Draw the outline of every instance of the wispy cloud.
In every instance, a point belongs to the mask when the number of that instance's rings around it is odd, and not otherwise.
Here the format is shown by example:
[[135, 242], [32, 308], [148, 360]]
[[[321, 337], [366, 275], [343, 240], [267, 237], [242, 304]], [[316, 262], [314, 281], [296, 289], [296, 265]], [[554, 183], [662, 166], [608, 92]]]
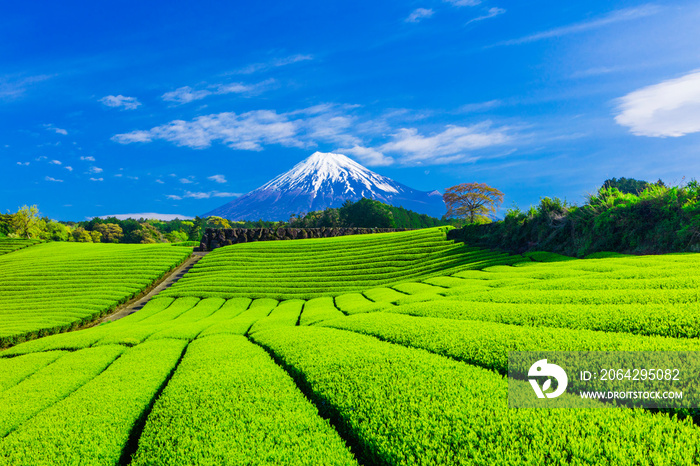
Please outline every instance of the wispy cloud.
[[465, 104], [459, 107], [456, 111], [456, 113], [475, 113], [500, 107], [504, 103], [500, 100], [492, 100], [488, 101], [475, 103]]
[[430, 18], [435, 12], [431, 9], [422, 8], [418, 8], [413, 10], [405, 20], [405, 22], [413, 23], [417, 23], [424, 19]]
[[633, 134], [641, 136], [660, 137], [678, 137], [693, 133], [700, 132], [700, 70], [696, 70], [679, 78], [667, 80], [632, 92], [617, 100], [617, 115], [614, 121], [623, 126], [628, 127]]
[[314, 60], [312, 55], [297, 54], [286, 57], [278, 58], [265, 62], [251, 64], [233, 72], [230, 74], [251, 74], [268, 70], [300, 62]]
[[501, 8], [495, 7], [491, 7], [485, 15], [479, 16], [468, 21], [466, 24], [468, 24], [488, 19], [493, 18], [502, 14], [506, 13], [506, 10]]
[[90, 173], [97, 174], [103, 172], [103, 169], [98, 167], [92, 166], [89, 170]]
[[181, 200], [182, 198], [181, 196], [175, 195], [168, 195], [166, 196], [168, 199], [175, 200]]
[[[508, 128], [497, 127], [488, 121], [470, 126], [449, 125], [437, 133], [426, 135], [416, 127], [395, 125], [394, 117], [364, 119], [349, 113], [357, 107], [325, 104], [280, 114], [270, 110], [259, 110], [242, 114], [224, 113], [202, 116], [190, 121], [177, 120], [151, 129], [116, 135], [111, 139], [121, 144], [148, 142], [159, 139], [195, 149], [205, 149], [215, 142], [220, 142], [234, 149], [258, 151], [269, 145], [280, 145], [284, 147], [311, 148], [323, 143], [332, 144], [334, 150], [354, 156], [364, 163], [371, 166], [398, 164], [410, 165], [447, 163], [451, 161], [464, 161], [472, 157], [468, 151], [504, 144], [512, 140]], [[484, 109], [497, 106], [496, 100], [488, 103], [474, 104]], [[412, 121], [409, 114], [403, 121]]]
[[67, 167], [63, 167], [70, 172], [74, 171], [73, 170], [73, 167], [69, 166], [65, 166]]
[[90, 179], [91, 181], [102, 182], [104, 179], [102, 177], [98, 178], [91, 177]]
[[85, 161], [89, 161], [94, 162], [95, 160], [95, 158], [91, 156], [82, 156], [81, 155], [80, 160]]
[[216, 174], [218, 175], [213, 175], [208, 177], [209, 180], [214, 181], [218, 183], [227, 183], [227, 181], [224, 175]]
[[155, 182], [159, 184], [165, 184], [162, 180], [158, 179], [156, 179]]
[[403, 128], [393, 135], [393, 141], [384, 144], [379, 148], [382, 153], [396, 153], [400, 163], [413, 165], [420, 164], [438, 164], [469, 160], [474, 158], [470, 151], [504, 144], [511, 141], [511, 137], [507, 133], [507, 128], [494, 128], [491, 122], [488, 121], [470, 126], [461, 126], [449, 125], [441, 132], [428, 136], [421, 135], [416, 128]]
[[481, 4], [481, 0], [443, 0], [446, 2], [458, 7], [467, 6], [475, 6]]
[[50, 79], [53, 75], [46, 75], [24, 76], [13, 74], [15, 75], [10, 75], [0, 76], [0, 100], [14, 100], [24, 95], [28, 88], [37, 83]]
[[209, 148], [213, 141], [220, 141], [232, 148], [236, 149], [260, 151], [264, 144], [279, 144], [289, 147], [304, 147], [303, 143], [296, 138], [296, 125], [285, 116], [269, 110], [259, 110], [238, 115], [228, 112], [197, 117], [190, 121], [176, 120], [164, 125], [155, 127], [147, 131], [136, 131], [129, 133], [115, 135], [111, 140], [123, 144], [138, 142], [149, 142], [159, 139], [165, 140], [180, 146], [185, 146], [197, 149]]
[[132, 110], [137, 108], [142, 105], [136, 97], [129, 97], [121, 95], [113, 96], [115, 95], [108, 95], [98, 100], [107, 107], [120, 108], [124, 110]]
[[53, 124], [45, 124], [44, 127], [49, 131], [56, 132], [54, 133], [62, 135], [66, 135], [68, 134], [67, 130], [60, 128], [55, 127]]
[[196, 90], [189, 86], [185, 86], [169, 92], [164, 93], [161, 98], [167, 102], [172, 102], [176, 104], [184, 104], [203, 99], [211, 95], [240, 94], [247, 96], [252, 96], [257, 95], [275, 84], [275, 80], [269, 79], [258, 83], [250, 84], [238, 83], [216, 84], [203, 89]]
[[56, 182], [63, 182], [63, 180], [53, 178], [53, 177], [46, 176], [45, 179], [45, 181]]
[[161, 98], [165, 101], [183, 104], [202, 99], [212, 94], [212, 92], [208, 90], [195, 90], [188, 86], [184, 86], [172, 91], [164, 93]]
[[55, 165], [62, 165], [62, 162], [58, 160], [52, 160], [48, 163]]
[[17, 165], [26, 166], [30, 165], [30, 162], [17, 162]]
[[650, 16], [658, 13], [662, 9], [658, 6], [653, 4], [647, 4], [637, 7], [615, 10], [599, 18], [543, 31], [515, 39], [504, 41], [494, 44], [496, 46], [518, 45], [583, 32], [621, 22], [633, 20]]
[[207, 199], [211, 197], [216, 197], [220, 198], [223, 197], [237, 197], [241, 195], [241, 193], [234, 193], [213, 191], [209, 192], [191, 192], [187, 191], [184, 195], [185, 198], [203, 199]]
[[386, 166], [394, 164], [395, 161], [390, 157], [388, 157], [378, 150], [368, 147], [356, 145], [351, 147], [339, 149], [339, 152], [356, 157], [359, 161], [366, 165], [375, 166]]
[[193, 183], [193, 181], [187, 178], [181, 178], [179, 181], [184, 184], [189, 184]]
[[214, 197], [220, 198], [235, 197], [239, 197], [244, 194], [243, 193], [223, 192], [216, 192], [216, 191], [212, 193], [213, 198]]

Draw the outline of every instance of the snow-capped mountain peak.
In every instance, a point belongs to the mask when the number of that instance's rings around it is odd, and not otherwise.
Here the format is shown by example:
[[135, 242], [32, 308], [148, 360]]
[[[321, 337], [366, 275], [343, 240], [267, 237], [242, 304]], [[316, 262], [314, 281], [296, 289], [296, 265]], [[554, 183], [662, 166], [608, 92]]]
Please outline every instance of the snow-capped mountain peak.
[[316, 152], [309, 157], [257, 189], [219, 208], [205, 214], [205, 216], [215, 215], [234, 220], [287, 220], [291, 215], [321, 210], [331, 207], [338, 207], [348, 200], [356, 201], [364, 197], [438, 217], [444, 214], [445, 206], [439, 193], [435, 191], [430, 193], [415, 190], [370, 170], [342, 154]]
[[316, 152], [309, 157], [295, 166], [287, 172], [280, 175], [261, 187], [261, 190], [270, 189], [274, 190], [283, 189], [297, 189], [303, 192], [317, 192], [321, 190], [328, 184], [346, 184], [348, 192], [354, 192], [353, 184], [360, 183], [369, 191], [378, 190], [391, 193], [399, 192], [392, 184], [392, 180], [369, 170], [351, 159], [342, 154]]

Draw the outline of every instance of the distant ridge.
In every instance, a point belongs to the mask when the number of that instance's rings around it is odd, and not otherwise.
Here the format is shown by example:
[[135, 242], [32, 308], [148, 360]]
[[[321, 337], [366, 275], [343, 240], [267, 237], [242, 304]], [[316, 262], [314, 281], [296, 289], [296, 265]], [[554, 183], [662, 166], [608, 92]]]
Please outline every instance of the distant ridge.
[[114, 217], [120, 220], [132, 219], [137, 220], [141, 218], [146, 219], [152, 219], [164, 221], [169, 221], [177, 219], [184, 220], [191, 220], [194, 218], [192, 217], [179, 214], [170, 214], [148, 213], [132, 213], [130, 214], [124, 214], [106, 215], [100, 216], [97, 218], [105, 219]]
[[370, 170], [342, 154], [314, 152], [311, 156], [257, 189], [203, 215], [206, 216], [218, 216], [232, 220], [288, 220], [291, 214], [321, 210], [331, 207], [339, 207], [347, 199], [355, 201], [365, 197], [435, 217], [441, 217], [446, 211], [441, 194], [437, 191], [427, 192], [415, 190]]

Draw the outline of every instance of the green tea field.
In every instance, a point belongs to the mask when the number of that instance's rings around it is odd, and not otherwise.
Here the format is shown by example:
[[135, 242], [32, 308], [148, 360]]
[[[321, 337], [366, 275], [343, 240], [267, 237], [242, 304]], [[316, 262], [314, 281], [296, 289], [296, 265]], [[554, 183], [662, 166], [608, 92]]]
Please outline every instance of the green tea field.
[[[508, 407], [508, 351], [700, 351], [700, 254], [637, 256], [603, 253], [579, 260], [544, 252], [518, 256], [446, 241], [446, 227], [412, 231], [332, 238], [238, 244], [214, 250], [197, 263], [184, 277], [129, 317], [90, 328], [42, 337], [0, 350], [0, 465], [533, 465], [691, 465], [700, 463], [700, 429], [688, 413], [630, 408], [586, 409], [516, 409]], [[9, 336], [57, 327], [102, 314], [186, 257], [192, 249], [152, 246], [48, 244], [0, 256], [0, 331]]]
[[192, 248], [157, 245], [128, 245], [69, 243], [48, 243], [22, 248], [33, 243], [28, 241], [4, 240], [0, 242], [0, 248], [12, 246], [14, 251], [0, 256], [0, 348], [42, 336], [71, 329], [94, 320], [137, 295], [166, 273], [186, 259], [192, 252]]

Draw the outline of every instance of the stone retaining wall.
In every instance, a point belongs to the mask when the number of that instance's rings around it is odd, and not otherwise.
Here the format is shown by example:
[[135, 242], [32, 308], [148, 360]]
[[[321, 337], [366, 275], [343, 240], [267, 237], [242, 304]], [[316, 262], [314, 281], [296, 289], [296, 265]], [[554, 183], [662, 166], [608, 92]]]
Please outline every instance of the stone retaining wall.
[[369, 228], [351, 228], [328, 227], [324, 228], [282, 228], [272, 229], [268, 228], [246, 229], [242, 228], [226, 229], [219, 229], [207, 228], [202, 238], [199, 249], [201, 251], [209, 251], [224, 246], [248, 242], [316, 238], [322, 238], [361, 234], [407, 231], [409, 229]]

